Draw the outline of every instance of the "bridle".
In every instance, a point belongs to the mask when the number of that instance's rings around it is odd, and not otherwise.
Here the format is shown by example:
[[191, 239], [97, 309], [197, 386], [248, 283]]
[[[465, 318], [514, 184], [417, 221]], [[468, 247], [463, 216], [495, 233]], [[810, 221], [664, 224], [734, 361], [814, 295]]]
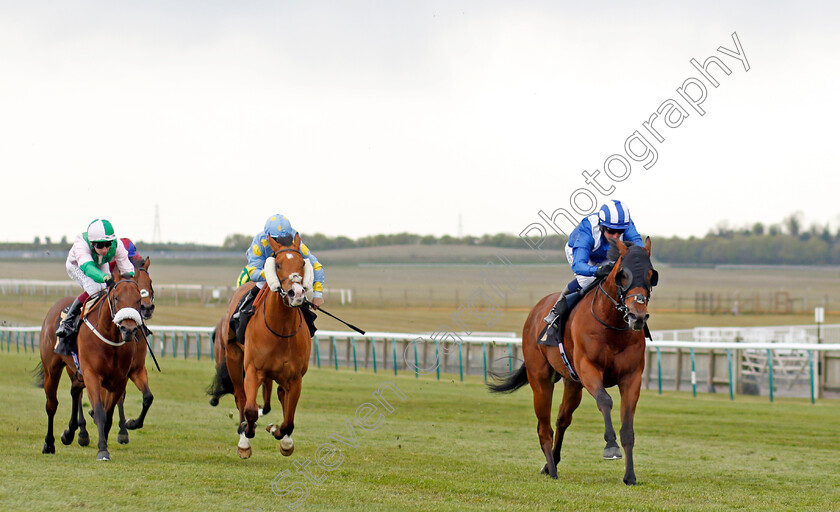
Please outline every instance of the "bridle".
[[[291, 296], [290, 291], [285, 291], [282, 285], [276, 293], [280, 294], [284, 302], [287, 306], [296, 310], [300, 320], [299, 324], [295, 332], [289, 335], [284, 335], [276, 332], [267, 324], [266, 301], [262, 302], [264, 324], [267, 329], [274, 335], [280, 338], [290, 338], [296, 336], [300, 330], [303, 324], [303, 316], [299, 306], [291, 306]], [[281, 284], [286, 281], [293, 283], [301, 283], [304, 278], [297, 273], [293, 273], [282, 279], [277, 278]], [[277, 255], [283, 252], [290, 252], [300, 254], [300, 251], [290, 248], [285, 248], [274, 252], [272, 256], [276, 259]]]
[[[627, 276], [627, 286], [623, 287], [616, 283], [617, 293], [617, 300], [611, 296], [604, 289], [602, 280], [598, 285], [598, 290], [612, 303], [616, 310], [620, 312], [626, 324], [629, 323], [628, 317], [630, 314], [630, 309], [626, 304], [627, 298], [632, 298], [635, 303], [645, 305], [650, 301], [651, 288], [649, 283], [645, 283], [644, 287], [648, 294], [646, 295], [639, 293], [627, 295], [627, 293], [633, 280], [633, 276], [632, 271], [628, 268], [619, 266], [619, 271], [625, 272]], [[631, 328], [627, 325], [616, 327], [606, 323], [598, 317], [594, 310], [594, 299], [590, 304], [590, 311], [593, 317], [602, 325], [610, 329], [618, 331], [625, 331]]]
[[[115, 296], [117, 287], [124, 283], [131, 283], [139, 290], [139, 284], [132, 279], [122, 279], [114, 284], [107, 292], [106, 300], [103, 302], [108, 305], [111, 322], [113, 322], [116, 316], [115, 312], [116, 308], [115, 304], [116, 300]], [[102, 341], [109, 345], [117, 347], [124, 345], [127, 341], [114, 342], [104, 337], [94, 325], [93, 325], [84, 317], [83, 321], [87, 324], [88, 328]], [[104, 308], [100, 305], [97, 320], [97, 326], [101, 325], [102, 313]]]
[[[277, 278], [281, 284], [286, 281], [290, 281], [292, 283], [303, 283], [303, 277], [297, 273], [293, 273], [282, 279]], [[288, 307], [296, 308], [300, 306], [292, 306], [289, 291], [284, 290], [282, 286], [281, 286], [278, 292], [281, 296]], [[300, 255], [300, 251], [290, 248], [285, 248], [274, 252], [272, 256], [276, 259], [277, 255], [283, 252], [289, 252], [296, 253]]]

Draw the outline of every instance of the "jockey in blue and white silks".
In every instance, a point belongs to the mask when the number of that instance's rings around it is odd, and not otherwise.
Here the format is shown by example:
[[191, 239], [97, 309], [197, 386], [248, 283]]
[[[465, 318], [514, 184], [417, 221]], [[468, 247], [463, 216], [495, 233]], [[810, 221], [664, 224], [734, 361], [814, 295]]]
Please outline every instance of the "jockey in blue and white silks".
[[[607, 257], [611, 241], [619, 242], [628, 241], [644, 248], [642, 240], [630, 216], [629, 208], [620, 201], [610, 200], [600, 207], [598, 212], [585, 217], [572, 232], [565, 247], [566, 256], [576, 277], [566, 287], [556, 303], [544, 320], [549, 325], [538, 342], [552, 345], [551, 339], [556, 340], [555, 323], [557, 319], [563, 317], [569, 312], [580, 297], [578, 292], [598, 278], [608, 275], [613, 266]], [[562, 324], [559, 331], [562, 335]]]
[[607, 262], [607, 255], [609, 248], [609, 240], [624, 241], [632, 242], [640, 247], [644, 245], [626, 206], [619, 201], [613, 200], [603, 205], [598, 212], [584, 218], [571, 234], [565, 248], [567, 258], [575, 275], [575, 280], [567, 286], [570, 292], [586, 286], [595, 280], [595, 274], [599, 266]]

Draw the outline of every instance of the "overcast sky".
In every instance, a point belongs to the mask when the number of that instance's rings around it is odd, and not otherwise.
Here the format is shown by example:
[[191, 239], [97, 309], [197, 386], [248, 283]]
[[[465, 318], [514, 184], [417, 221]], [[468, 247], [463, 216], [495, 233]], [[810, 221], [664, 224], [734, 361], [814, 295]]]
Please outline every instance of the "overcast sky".
[[[840, 113], [840, 18], [835, 2], [777, 2], [645, 2], [431, 1], [413, 2], [3, 2], [0, 7], [0, 159], [3, 179], [1, 241], [30, 241], [36, 236], [73, 237], [97, 216], [110, 219], [120, 235], [151, 242], [157, 204], [163, 241], [220, 244], [228, 233], [256, 234], [271, 213], [284, 213], [301, 232], [355, 237], [380, 233], [459, 234], [520, 233], [546, 213], [570, 206], [570, 195], [584, 187], [600, 202], [617, 197], [627, 203], [641, 232], [657, 236], [701, 235], [717, 224], [778, 223], [791, 212], [802, 211], [806, 222], [838, 227], [840, 212], [836, 119]], [[658, 142], [642, 125], [668, 99], [678, 100], [688, 114], [675, 129], [657, 123], [664, 141]], [[628, 158], [625, 142], [637, 129], [647, 137], [659, 156], [650, 169]], [[701, 80], [708, 92], [700, 116], [676, 91], [690, 76]], [[612, 181], [603, 171], [605, 160], [616, 153], [632, 164], [622, 181]], [[720, 86], [712, 87], [689, 60], [704, 61], [715, 54], [732, 72], [709, 67]], [[750, 68], [717, 48], [736, 49], [732, 34], [736, 32]], [[600, 188], [616, 187], [607, 196], [585, 182], [582, 172], [596, 172]], [[589, 194], [576, 195], [583, 210]]]

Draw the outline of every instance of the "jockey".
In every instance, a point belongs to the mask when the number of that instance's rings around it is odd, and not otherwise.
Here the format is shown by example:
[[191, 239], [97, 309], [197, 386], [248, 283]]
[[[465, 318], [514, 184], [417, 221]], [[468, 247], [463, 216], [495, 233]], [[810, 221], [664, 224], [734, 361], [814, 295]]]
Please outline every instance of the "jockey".
[[69, 276], [83, 288], [83, 293], [74, 300], [65, 318], [57, 329], [55, 352], [61, 355], [71, 355], [71, 349], [68, 342], [78, 328], [82, 306], [91, 296], [107, 288], [113, 281], [109, 272], [109, 263], [115, 262], [120, 273], [134, 275], [134, 268], [124, 245], [116, 242], [117, 238], [110, 222], [104, 219], [96, 219], [88, 226], [87, 231], [77, 236], [66, 260], [66, 269]]
[[[236, 331], [237, 339], [244, 340], [245, 328], [249, 319], [254, 314], [253, 302], [259, 292], [266, 284], [264, 269], [265, 261], [271, 254], [268, 238], [274, 238], [276, 242], [283, 238], [293, 238], [298, 232], [292, 228], [289, 220], [281, 214], [275, 214], [268, 218], [262, 231], [255, 236], [250, 247], [246, 253], [247, 263], [236, 284], [240, 286], [252, 280], [257, 284], [250, 289], [243, 299], [233, 318], [239, 320]], [[313, 298], [310, 304], [317, 310], [323, 303], [324, 270], [318, 260], [305, 244], [301, 242], [300, 249], [302, 256], [312, 265], [314, 280], [313, 285]], [[314, 329], [314, 314], [307, 308], [302, 308], [308, 324]]]
[[563, 317], [573, 308], [580, 296], [579, 291], [599, 278], [606, 277], [612, 269], [614, 262], [608, 261], [607, 256], [611, 241], [628, 241], [643, 247], [643, 242], [630, 216], [629, 208], [620, 201], [610, 199], [596, 212], [583, 219], [577, 227], [573, 230], [565, 247], [566, 255], [576, 277], [566, 287], [552, 309], [544, 320], [548, 324], [545, 335], [538, 340], [542, 343], [553, 338], [556, 320]]

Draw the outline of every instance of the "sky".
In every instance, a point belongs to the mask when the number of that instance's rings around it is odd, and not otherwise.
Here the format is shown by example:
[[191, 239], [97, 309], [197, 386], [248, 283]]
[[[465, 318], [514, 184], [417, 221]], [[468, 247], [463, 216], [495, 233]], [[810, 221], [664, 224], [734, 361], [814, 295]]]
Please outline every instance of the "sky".
[[[793, 212], [801, 212], [805, 223], [840, 227], [836, 118], [840, 112], [840, 7], [831, 2], [676, 2], [457, 1], [345, 1], [327, 2], [3, 2], [0, 7], [0, 161], [3, 187], [1, 242], [76, 236], [95, 218], [111, 219], [119, 235], [153, 242], [157, 211], [161, 241], [221, 244], [229, 233], [257, 234], [270, 214], [283, 213], [300, 232], [354, 237], [407, 231], [420, 234], [551, 233], [547, 218], [564, 207], [576, 220], [609, 198], [624, 201], [641, 233], [657, 236], [701, 236], [723, 221], [735, 226], [778, 223]], [[637, 129], [657, 154], [656, 162], [631, 160], [628, 151], [643, 154], [640, 140], [624, 146]], [[715, 55], [731, 72], [709, 65], [715, 88], [689, 61], [703, 63]], [[681, 105], [685, 115], [670, 102], [673, 128], [653, 114], [670, 99]], [[706, 90], [699, 113], [677, 91], [688, 80], [683, 92], [696, 99]], [[743, 60], [721, 52], [737, 50], [739, 40]], [[643, 125], [646, 121], [663, 138], [660, 142]]]

